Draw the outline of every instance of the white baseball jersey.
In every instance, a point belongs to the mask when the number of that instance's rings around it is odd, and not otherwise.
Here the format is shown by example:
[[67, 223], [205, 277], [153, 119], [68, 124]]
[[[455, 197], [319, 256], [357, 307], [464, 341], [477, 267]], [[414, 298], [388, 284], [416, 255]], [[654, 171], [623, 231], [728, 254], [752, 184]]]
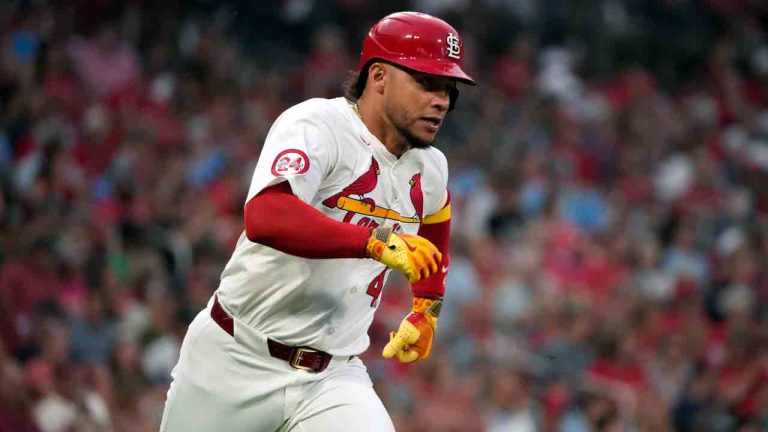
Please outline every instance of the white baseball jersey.
[[[394, 226], [400, 232], [416, 234], [422, 218], [439, 211], [445, 205], [448, 174], [446, 157], [436, 148], [410, 149], [398, 159], [368, 130], [350, 103], [343, 97], [332, 99], [311, 99], [286, 110], [274, 123], [267, 137], [250, 185], [248, 201], [266, 187], [288, 180], [295, 195], [333, 219], [369, 227]], [[225, 308], [244, 323], [280, 342], [296, 346], [308, 346], [336, 355], [357, 355], [369, 346], [368, 331], [389, 271], [383, 264], [371, 259], [307, 259], [289, 255], [266, 246], [249, 241], [243, 232], [224, 271], [217, 294]]]

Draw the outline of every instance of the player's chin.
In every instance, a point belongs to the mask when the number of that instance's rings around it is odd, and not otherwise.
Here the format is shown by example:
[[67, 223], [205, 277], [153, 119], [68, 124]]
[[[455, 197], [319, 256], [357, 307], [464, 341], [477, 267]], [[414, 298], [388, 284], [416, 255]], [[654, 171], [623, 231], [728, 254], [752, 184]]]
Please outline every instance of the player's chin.
[[414, 135], [409, 141], [411, 147], [414, 148], [427, 148], [431, 147], [434, 140], [434, 138], [430, 139], [423, 139], [419, 137]]
[[435, 139], [440, 128], [435, 128], [427, 127], [429, 128], [420, 127], [422, 128], [417, 127], [412, 132], [412, 138], [411, 143], [412, 147], [419, 148], [426, 148], [431, 146]]

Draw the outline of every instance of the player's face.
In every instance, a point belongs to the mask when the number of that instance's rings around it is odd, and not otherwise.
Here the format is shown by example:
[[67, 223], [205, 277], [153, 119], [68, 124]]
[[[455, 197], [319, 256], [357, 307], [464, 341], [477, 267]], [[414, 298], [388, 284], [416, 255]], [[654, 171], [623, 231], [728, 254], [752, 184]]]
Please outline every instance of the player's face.
[[388, 85], [385, 113], [393, 125], [408, 143], [415, 148], [422, 148], [429, 147], [434, 140], [447, 114], [450, 103], [450, 92], [456, 85], [456, 79], [417, 72], [410, 72], [388, 65], [389, 72], [393, 75]]

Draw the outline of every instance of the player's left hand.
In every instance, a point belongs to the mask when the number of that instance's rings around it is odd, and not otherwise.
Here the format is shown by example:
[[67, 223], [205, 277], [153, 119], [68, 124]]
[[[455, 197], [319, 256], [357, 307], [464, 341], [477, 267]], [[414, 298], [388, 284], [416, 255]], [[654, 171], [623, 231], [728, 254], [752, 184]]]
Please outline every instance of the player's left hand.
[[390, 333], [390, 340], [384, 348], [382, 354], [386, 358], [396, 357], [401, 363], [408, 363], [429, 358], [438, 318], [442, 304], [442, 300], [414, 297], [412, 311], [401, 323], [397, 332]]

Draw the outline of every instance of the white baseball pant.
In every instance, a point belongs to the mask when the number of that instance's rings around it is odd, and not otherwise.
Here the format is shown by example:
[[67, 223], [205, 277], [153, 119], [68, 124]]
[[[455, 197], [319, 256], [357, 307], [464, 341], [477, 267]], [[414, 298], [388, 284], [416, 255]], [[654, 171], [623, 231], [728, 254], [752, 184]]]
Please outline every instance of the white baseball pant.
[[208, 307], [199, 313], [191, 324], [183, 342], [179, 360], [172, 373], [173, 381], [168, 392], [160, 432], [220, 431], [237, 432], [277, 431], [282, 432], [368, 431], [373, 432], [394, 431], [394, 426], [381, 401], [374, 391], [365, 366], [359, 358], [334, 357], [324, 372], [316, 373], [295, 369], [286, 361], [271, 357], [268, 351], [266, 337], [235, 319], [234, 337], [222, 329], [210, 316], [211, 301]]

